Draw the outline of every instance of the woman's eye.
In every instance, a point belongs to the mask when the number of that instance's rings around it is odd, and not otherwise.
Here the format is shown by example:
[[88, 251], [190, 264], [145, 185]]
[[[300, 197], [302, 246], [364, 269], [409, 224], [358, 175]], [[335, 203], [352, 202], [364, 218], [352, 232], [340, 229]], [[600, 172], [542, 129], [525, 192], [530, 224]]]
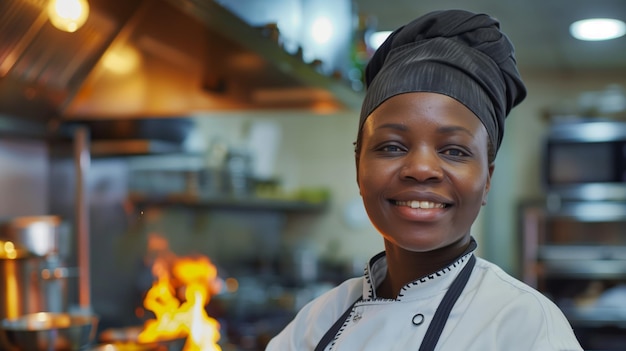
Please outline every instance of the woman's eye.
[[379, 151], [386, 152], [399, 152], [403, 151], [399, 146], [395, 145], [386, 145], [379, 148]]
[[443, 152], [445, 155], [459, 157], [468, 156], [468, 153], [460, 149], [456, 149], [454, 148], [452, 149], [448, 149]]

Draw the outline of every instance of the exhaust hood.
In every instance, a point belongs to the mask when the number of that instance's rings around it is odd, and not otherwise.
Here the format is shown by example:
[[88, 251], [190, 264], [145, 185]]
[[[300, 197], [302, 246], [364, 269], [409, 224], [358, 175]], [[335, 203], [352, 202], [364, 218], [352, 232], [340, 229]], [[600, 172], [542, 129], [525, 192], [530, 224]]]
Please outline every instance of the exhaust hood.
[[70, 99], [73, 91], [77, 90], [94, 66], [135, 10], [137, 4], [131, 1], [121, 2], [115, 6], [95, 6], [87, 23], [78, 31], [74, 33], [61, 32], [49, 23], [45, 9], [47, 0], [5, 0], [0, 3], [0, 48], [0, 113], [6, 117], [16, 117], [33, 121], [42, 122], [59, 117], [62, 104]]
[[[59, 126], [69, 122], [188, 117], [199, 111], [209, 112], [271, 110], [303, 110], [324, 113], [359, 108], [361, 97], [339, 78], [320, 74], [314, 64], [307, 64], [297, 55], [292, 55], [281, 49], [277, 41], [260, 29], [252, 27], [216, 2], [207, 0], [90, 0], [90, 15], [84, 26], [74, 33], [60, 32], [48, 22], [45, 10], [46, 0], [4, 0], [0, 5], [0, 75], [0, 120], [6, 118], [42, 122], [48, 131], [58, 130]], [[123, 64], [136, 64], [123, 72]]]

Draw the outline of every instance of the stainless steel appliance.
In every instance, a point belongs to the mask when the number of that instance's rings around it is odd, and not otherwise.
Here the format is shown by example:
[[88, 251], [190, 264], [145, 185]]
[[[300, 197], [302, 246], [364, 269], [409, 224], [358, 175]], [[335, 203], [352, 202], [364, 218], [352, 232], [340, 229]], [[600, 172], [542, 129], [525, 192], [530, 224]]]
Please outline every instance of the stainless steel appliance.
[[563, 310], [585, 350], [622, 350], [626, 342], [626, 201], [571, 201], [547, 206], [545, 201], [523, 203], [520, 207], [520, 213], [522, 248], [522, 279], [548, 296]]
[[544, 201], [524, 203], [520, 208], [522, 251], [522, 277], [524, 281], [535, 287], [553, 300], [561, 308], [572, 325], [584, 349], [589, 350], [622, 350], [626, 342], [626, 201], [605, 201], [564, 201], [548, 204]]
[[581, 121], [577, 120], [569, 122], [558, 122], [551, 125], [544, 147], [543, 169], [542, 178], [546, 190], [551, 194], [566, 199], [589, 200], [626, 200], [626, 121], [610, 120], [590, 120]]
[[563, 310], [585, 350], [623, 350], [626, 343], [626, 121], [610, 120], [577, 120], [553, 123], [545, 139], [542, 176], [546, 195], [543, 199], [523, 201], [519, 208], [520, 237], [522, 250], [521, 261], [521, 276], [523, 280], [549, 297]]

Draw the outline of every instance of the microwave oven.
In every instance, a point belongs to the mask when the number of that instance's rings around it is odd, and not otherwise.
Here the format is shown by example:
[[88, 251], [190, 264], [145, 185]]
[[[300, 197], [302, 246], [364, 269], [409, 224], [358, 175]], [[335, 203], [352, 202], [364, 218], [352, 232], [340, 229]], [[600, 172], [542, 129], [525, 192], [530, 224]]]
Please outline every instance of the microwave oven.
[[626, 200], [626, 121], [603, 121], [563, 122], [552, 124], [545, 140], [543, 155], [542, 177], [545, 189], [549, 195], [556, 195], [563, 199], [586, 200]]

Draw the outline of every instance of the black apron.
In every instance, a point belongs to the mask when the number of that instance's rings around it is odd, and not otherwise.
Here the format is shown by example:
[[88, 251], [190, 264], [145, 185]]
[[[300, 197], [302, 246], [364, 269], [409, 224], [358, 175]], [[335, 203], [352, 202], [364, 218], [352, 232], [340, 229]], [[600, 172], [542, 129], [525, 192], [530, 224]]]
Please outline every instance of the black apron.
[[[448, 290], [440, 303], [430, 324], [420, 347], [418, 351], [433, 351], [439, 339], [449, 315], [455, 303], [458, 299], [466, 285], [476, 261], [475, 255], [471, 255], [469, 261], [455, 279]], [[314, 351], [323, 351], [334, 338], [337, 333], [351, 313], [354, 305], [362, 299], [360, 296], [339, 318], [324, 335], [316, 347]]]

